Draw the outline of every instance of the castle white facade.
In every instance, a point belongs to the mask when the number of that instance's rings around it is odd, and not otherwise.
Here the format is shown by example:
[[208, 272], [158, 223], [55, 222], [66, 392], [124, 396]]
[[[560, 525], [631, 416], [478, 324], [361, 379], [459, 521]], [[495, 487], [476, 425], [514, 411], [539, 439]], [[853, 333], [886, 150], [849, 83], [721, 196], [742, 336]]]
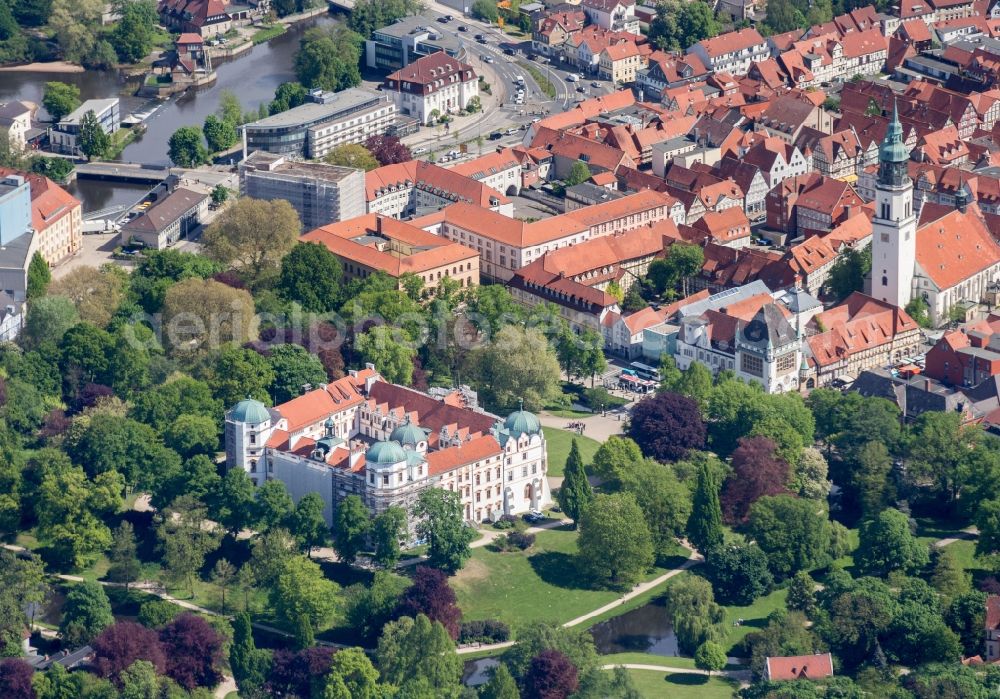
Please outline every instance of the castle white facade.
[[310, 391], [272, 409], [247, 398], [226, 413], [225, 428], [227, 468], [243, 468], [256, 486], [273, 478], [281, 481], [296, 501], [312, 491], [323, 497], [326, 521], [331, 525], [338, 503], [349, 494], [359, 495], [374, 515], [394, 505], [409, 511], [423, 490], [432, 486], [459, 493], [466, 521], [476, 523], [547, 506], [552, 501], [548, 484], [545, 440], [538, 418], [525, 410], [515, 411], [504, 420], [468, 405], [468, 395], [456, 390], [437, 397], [385, 382], [370, 365], [335, 382]]

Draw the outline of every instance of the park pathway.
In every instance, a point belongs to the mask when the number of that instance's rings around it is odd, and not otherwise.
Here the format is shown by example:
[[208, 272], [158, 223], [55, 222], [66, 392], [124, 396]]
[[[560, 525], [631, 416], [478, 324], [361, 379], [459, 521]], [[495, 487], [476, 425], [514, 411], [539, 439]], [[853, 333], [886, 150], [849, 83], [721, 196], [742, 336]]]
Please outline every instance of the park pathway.
[[[704, 561], [703, 556], [691, 547], [688, 559], [681, 565], [651, 580], [638, 584], [630, 591], [610, 603], [583, 615], [563, 623], [563, 627], [572, 627], [611, 611], [631, 600], [661, 585], [671, 578]], [[500, 643], [472, 645], [457, 648], [457, 654], [468, 654], [505, 649], [514, 645], [513, 641]], [[551, 528], [544, 524], [543, 528]], [[683, 542], [686, 546], [690, 546], [687, 542]]]
[[960, 540], [971, 540], [977, 538], [979, 533], [978, 529], [974, 526], [970, 526], [958, 532], [953, 536], [934, 541], [933, 546], [937, 548], [941, 548], [947, 546]]
[[[572, 627], [605, 613], [664, 583], [669, 579], [704, 561], [703, 556], [690, 546], [690, 553], [688, 558], [682, 565], [646, 582], [640, 583], [629, 592], [623, 595], [617, 600], [581, 616], [564, 623], [564, 627]], [[687, 546], [687, 542], [682, 542]]]
[[621, 668], [639, 670], [647, 670], [677, 674], [690, 674], [717, 677], [724, 677], [742, 682], [748, 682], [751, 678], [751, 673], [749, 669], [731, 670], [723, 670], [710, 673], [707, 671], [694, 668], [681, 668], [664, 665], [625, 663], [619, 664], [611, 664], [603, 665], [601, 669], [606, 670], [612, 670], [620, 667]]

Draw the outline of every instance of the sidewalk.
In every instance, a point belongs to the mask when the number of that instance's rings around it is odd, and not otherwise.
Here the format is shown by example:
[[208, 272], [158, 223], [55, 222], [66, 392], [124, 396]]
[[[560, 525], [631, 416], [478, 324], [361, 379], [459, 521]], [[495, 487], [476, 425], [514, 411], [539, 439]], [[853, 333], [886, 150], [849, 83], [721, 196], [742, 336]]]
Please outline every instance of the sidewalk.
[[622, 434], [625, 423], [625, 416], [621, 415], [621, 420], [617, 419], [619, 414], [610, 413], [604, 416], [598, 413], [583, 417], [564, 418], [542, 412], [538, 416], [541, 423], [545, 427], [565, 430], [570, 422], [583, 423], [584, 427], [583, 436], [591, 438], [603, 443], [613, 436]]

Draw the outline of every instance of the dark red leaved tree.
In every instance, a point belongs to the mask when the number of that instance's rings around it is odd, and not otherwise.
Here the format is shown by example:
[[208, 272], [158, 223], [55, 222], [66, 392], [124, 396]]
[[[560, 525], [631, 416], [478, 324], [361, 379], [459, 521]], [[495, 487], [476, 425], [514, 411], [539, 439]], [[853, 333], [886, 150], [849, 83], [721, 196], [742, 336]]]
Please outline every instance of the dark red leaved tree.
[[682, 458], [692, 449], [703, 449], [706, 438], [706, 428], [697, 403], [690, 398], [671, 392], [665, 392], [643, 399], [633, 408], [628, 435], [638, 444], [645, 455], [661, 461], [675, 461]]
[[325, 685], [325, 678], [331, 668], [333, 653], [332, 648], [315, 646], [297, 652], [286, 650], [275, 650], [273, 661], [265, 688], [269, 696], [311, 696], [312, 686], [321, 687]]
[[90, 644], [95, 652], [95, 667], [101, 676], [117, 680], [119, 674], [137, 660], [148, 660], [156, 669], [158, 674], [164, 674], [166, 667], [166, 658], [157, 633], [135, 622], [119, 621], [103, 630]]
[[524, 679], [524, 691], [522, 695], [525, 699], [564, 699], [578, 689], [578, 670], [565, 654], [553, 649], [546, 649], [533, 658]]
[[410, 149], [395, 136], [382, 134], [371, 136], [365, 141], [364, 146], [376, 159], [382, 165], [406, 162], [413, 159]]
[[397, 616], [407, 616], [415, 618], [419, 614], [424, 614], [432, 621], [438, 621], [444, 626], [453, 640], [457, 640], [460, 629], [462, 613], [457, 604], [456, 595], [448, 583], [447, 576], [440, 570], [420, 565], [415, 572], [412, 585], [404, 592], [397, 609]]
[[741, 438], [731, 456], [732, 472], [724, 483], [720, 498], [720, 502], [726, 522], [732, 524], [743, 522], [746, 518], [751, 505], [760, 497], [785, 493], [791, 470], [788, 464], [775, 454], [775, 443], [766, 437], [753, 437]]
[[6, 658], [0, 662], [0, 695], [6, 699], [35, 699], [36, 695], [32, 685], [33, 669], [27, 662], [13, 658]]
[[182, 687], [189, 691], [197, 687], [213, 687], [223, 678], [221, 672], [224, 638], [203, 618], [191, 613], [184, 613], [176, 617], [161, 630], [160, 639], [167, 657], [166, 673]]

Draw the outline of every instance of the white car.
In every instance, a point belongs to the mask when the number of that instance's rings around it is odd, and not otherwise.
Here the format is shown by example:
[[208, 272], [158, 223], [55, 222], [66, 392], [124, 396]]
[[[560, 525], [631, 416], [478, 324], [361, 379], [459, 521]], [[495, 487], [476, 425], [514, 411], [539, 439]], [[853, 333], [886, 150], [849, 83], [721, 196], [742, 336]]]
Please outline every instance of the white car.
[[423, 154], [427, 152], [427, 148], [423, 147], [418, 147], [411, 150], [411, 154], [414, 155], [418, 155]]
[[568, 74], [565, 79], [566, 81], [573, 82], [577, 82], [580, 78], [575, 74]]

